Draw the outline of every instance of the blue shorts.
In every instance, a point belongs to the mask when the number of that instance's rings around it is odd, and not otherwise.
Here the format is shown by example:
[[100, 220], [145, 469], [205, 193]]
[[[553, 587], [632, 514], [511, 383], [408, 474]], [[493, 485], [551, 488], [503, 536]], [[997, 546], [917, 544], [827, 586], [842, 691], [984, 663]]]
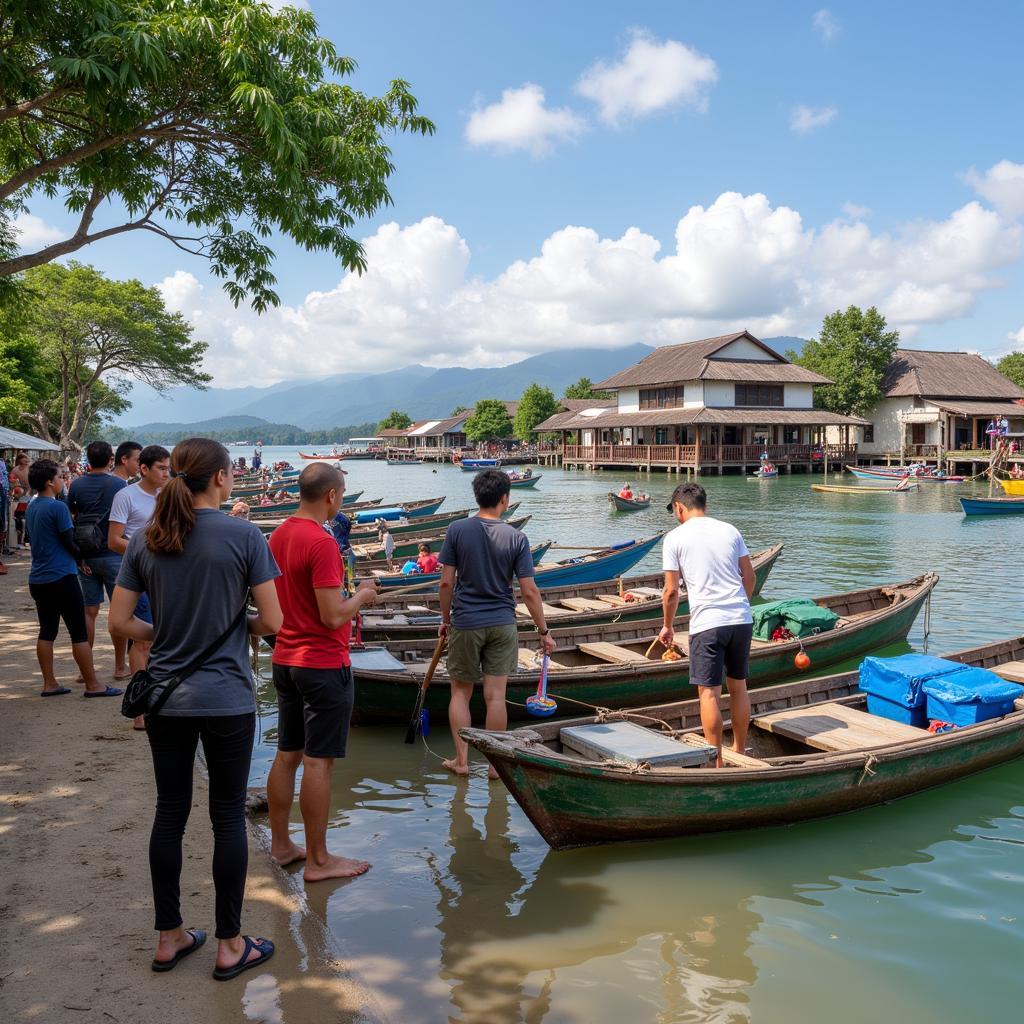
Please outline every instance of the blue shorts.
[[142, 592], [140, 595], [134, 613], [135, 617], [149, 624], [153, 625], [153, 616], [147, 593]]
[[102, 605], [105, 591], [108, 599], [111, 597], [121, 565], [121, 555], [114, 553], [83, 559], [84, 563], [91, 571], [91, 575], [86, 575], [79, 572], [79, 578], [85, 606], [90, 607]]

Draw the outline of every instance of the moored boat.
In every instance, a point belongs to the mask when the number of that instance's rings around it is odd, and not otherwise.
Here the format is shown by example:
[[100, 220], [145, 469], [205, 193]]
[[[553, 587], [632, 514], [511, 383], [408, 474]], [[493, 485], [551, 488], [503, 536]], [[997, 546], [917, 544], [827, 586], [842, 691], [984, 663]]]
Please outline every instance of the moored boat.
[[608, 497], [610, 502], [617, 511], [634, 511], [646, 509], [650, 506], [651, 500], [650, 495], [644, 495], [639, 499], [625, 499], [615, 492], [608, 492]]
[[1024, 497], [994, 497], [992, 498], [959, 498], [964, 515], [970, 516], [991, 515], [1017, 515], [1024, 514]]
[[918, 486], [916, 482], [907, 482], [905, 477], [904, 482], [896, 486], [870, 485], [866, 486], [848, 485], [812, 484], [810, 490], [820, 492], [854, 494], [889, 493], [904, 493], [914, 490]]
[[[419, 545], [424, 543], [431, 546], [435, 554], [439, 552], [447, 531], [447, 526], [441, 528], [411, 535], [403, 534], [395, 540], [392, 559], [397, 560], [417, 557]], [[351, 544], [357, 560], [357, 571], [364, 570], [380, 561], [386, 560], [384, 549], [376, 542]], [[532, 516], [525, 516], [508, 520], [510, 526], [518, 530], [523, 530]]]
[[1004, 492], [1007, 496], [1018, 497], [1024, 497], [1024, 479], [1011, 479], [999, 479], [999, 482]]
[[510, 487], [514, 489], [519, 488], [532, 488], [539, 482], [544, 474], [535, 474], [531, 473], [530, 475], [515, 475], [509, 474]]
[[[404, 575], [400, 573], [390, 573], [385, 570], [371, 569], [372, 576], [382, 589], [409, 587], [413, 586], [427, 588], [436, 586], [440, 579], [441, 572]], [[531, 547], [531, 554], [535, 567], [539, 563], [554, 542], [548, 541]]]
[[422, 465], [424, 460], [416, 458], [388, 458], [386, 461], [388, 466], [401, 465]]
[[965, 477], [961, 475], [951, 475], [935, 468], [918, 465], [914, 465], [907, 467], [861, 467], [846, 465], [845, 469], [857, 478], [862, 479], [877, 479], [882, 480], [901, 479], [908, 476], [916, 481], [924, 483], [964, 483]]
[[459, 463], [462, 470], [468, 472], [477, 472], [484, 469], [493, 469], [500, 468], [503, 462], [499, 459], [462, 459]]
[[[727, 768], [654, 766], [589, 758], [561, 745], [562, 728], [608, 721], [608, 716], [536, 724], [509, 732], [461, 731], [469, 743], [483, 752], [543, 838], [556, 850], [608, 842], [681, 836], [786, 824], [871, 806], [955, 780], [1024, 755], [1024, 702], [1018, 698], [1011, 713], [971, 726], [937, 734], [867, 713], [857, 671], [770, 687], [751, 694], [753, 718], [748, 740], [750, 755], [722, 750]], [[625, 711], [615, 718], [658, 731], [661, 748], [674, 741], [696, 749], [704, 746], [698, 699]], [[1024, 636], [951, 654], [947, 658], [981, 668], [995, 668], [1024, 658]]]

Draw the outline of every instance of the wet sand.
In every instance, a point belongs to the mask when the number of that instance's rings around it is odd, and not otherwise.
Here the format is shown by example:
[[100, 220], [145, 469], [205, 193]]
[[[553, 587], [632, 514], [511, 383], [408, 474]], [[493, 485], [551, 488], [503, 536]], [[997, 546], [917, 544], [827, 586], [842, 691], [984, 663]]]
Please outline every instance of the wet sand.
[[[40, 699], [41, 679], [34, 652], [37, 624], [27, 585], [28, 557], [8, 559], [9, 575], [0, 577], [0, 865], [0, 1019], [6, 1022], [56, 1021], [104, 1024], [166, 1019], [227, 1022], [376, 1021], [386, 1019], [373, 991], [349, 975], [319, 916], [308, 913], [301, 877], [281, 871], [268, 859], [263, 830], [250, 825], [250, 862], [243, 921], [244, 932], [274, 939], [278, 951], [268, 964], [225, 984], [211, 979], [215, 950], [213, 935], [212, 838], [206, 811], [207, 789], [201, 770], [196, 771], [193, 812], [185, 839], [182, 902], [186, 925], [207, 929], [208, 945], [164, 975], [149, 969], [155, 946], [146, 848], [155, 796], [147, 741], [119, 712], [120, 699], [83, 700], [64, 628], [57, 642], [57, 677], [72, 694]], [[113, 682], [113, 654], [102, 613], [97, 628], [96, 666], [100, 681]]]

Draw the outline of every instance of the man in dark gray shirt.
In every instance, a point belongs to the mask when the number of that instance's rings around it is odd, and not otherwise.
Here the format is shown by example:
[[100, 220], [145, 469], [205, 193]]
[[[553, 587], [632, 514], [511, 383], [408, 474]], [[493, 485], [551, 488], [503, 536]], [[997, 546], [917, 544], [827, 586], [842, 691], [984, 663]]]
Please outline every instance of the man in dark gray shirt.
[[527, 536], [501, 519], [509, 504], [510, 486], [508, 475], [499, 470], [486, 470], [474, 476], [473, 487], [480, 514], [454, 522], [448, 529], [439, 558], [442, 565], [440, 586], [441, 636], [448, 635], [447, 666], [451, 682], [449, 720], [457, 755], [443, 764], [455, 774], [468, 775], [468, 748], [458, 729], [471, 726], [470, 702], [475, 685], [482, 685], [486, 708], [486, 729], [503, 730], [508, 726], [505, 697], [508, 674], [517, 669], [518, 643], [513, 577], [518, 578], [521, 595], [542, 638], [544, 653], [551, 653], [556, 647], [544, 620], [542, 596], [534, 580], [534, 568]]

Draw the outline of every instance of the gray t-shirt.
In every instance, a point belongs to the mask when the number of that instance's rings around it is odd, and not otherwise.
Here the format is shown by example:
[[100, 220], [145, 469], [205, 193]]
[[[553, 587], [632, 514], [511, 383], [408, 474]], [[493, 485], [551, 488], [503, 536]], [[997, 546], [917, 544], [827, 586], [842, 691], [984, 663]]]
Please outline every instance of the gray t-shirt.
[[525, 535], [504, 521], [471, 517], [457, 521], [448, 527], [439, 560], [443, 565], [454, 567], [457, 573], [451, 620], [456, 628], [468, 630], [516, 623], [515, 600], [512, 587], [512, 578], [534, 577], [534, 568], [529, 542]]
[[[148, 670], [158, 682], [174, 676], [228, 628], [244, 604], [249, 589], [281, 575], [264, 537], [256, 525], [213, 509], [197, 509], [195, 526], [186, 539], [182, 555], [155, 554], [147, 548], [145, 531], [140, 531], [130, 540], [117, 580], [119, 586], [149, 595], [155, 631]], [[160, 714], [172, 716], [218, 716], [250, 713], [256, 710], [246, 624], [244, 619], [206, 664], [182, 682], [171, 695]]]

